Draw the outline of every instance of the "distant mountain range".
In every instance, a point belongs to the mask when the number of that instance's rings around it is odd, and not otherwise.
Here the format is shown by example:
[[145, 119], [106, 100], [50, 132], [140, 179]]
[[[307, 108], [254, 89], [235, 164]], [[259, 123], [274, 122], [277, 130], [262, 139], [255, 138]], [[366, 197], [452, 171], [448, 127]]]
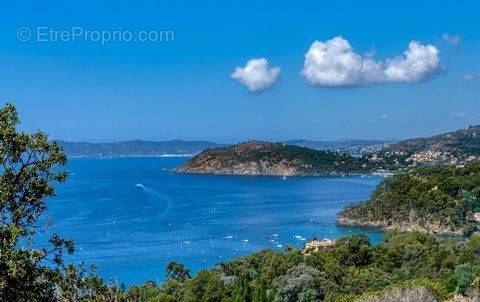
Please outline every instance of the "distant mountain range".
[[95, 143], [58, 141], [60, 145], [68, 156], [81, 157], [108, 157], [131, 156], [188, 156], [196, 154], [206, 149], [220, 147], [224, 145], [206, 141], [189, 141], [177, 140], [157, 142], [137, 140], [131, 140], [133, 141], [128, 141], [109, 143]]
[[375, 141], [315, 142], [299, 140], [275, 143], [255, 141], [243, 143], [223, 148], [215, 148], [203, 151], [191, 159], [180, 168], [177, 172], [215, 174], [256, 175], [285, 175], [306, 176], [355, 174], [369, 172], [392, 172], [430, 164], [443, 163], [461, 165], [480, 158], [480, 126], [472, 126], [460, 130], [430, 137], [412, 139], [394, 143], [390, 143]]
[[[348, 154], [357, 157], [365, 156], [369, 163], [374, 163], [379, 169], [392, 170], [439, 162], [458, 164], [480, 158], [480, 125], [466, 128], [451, 132], [429, 137], [411, 139], [398, 142], [375, 140], [317, 141], [297, 139], [284, 141], [284, 145], [293, 145], [320, 151], [331, 151]], [[125, 142], [103, 143], [71, 142], [58, 141], [68, 156], [85, 157], [149, 156], [193, 156], [205, 150], [221, 147], [232, 146], [232, 144], [222, 144], [206, 141], [192, 141], [176, 140], [155, 142], [151, 141], [134, 140]]]
[[[133, 140], [128, 141], [109, 143], [95, 143], [58, 141], [68, 156], [81, 157], [107, 157], [130, 156], [188, 156], [197, 154], [206, 149], [227, 146], [230, 144], [222, 144], [206, 141], [192, 141], [178, 140], [154, 142], [154, 141]], [[285, 144], [305, 147], [316, 150], [327, 151], [333, 151], [355, 155], [361, 155], [367, 153], [378, 151], [392, 144], [392, 142], [371, 140], [323, 141], [299, 140], [292, 140], [284, 141]]]

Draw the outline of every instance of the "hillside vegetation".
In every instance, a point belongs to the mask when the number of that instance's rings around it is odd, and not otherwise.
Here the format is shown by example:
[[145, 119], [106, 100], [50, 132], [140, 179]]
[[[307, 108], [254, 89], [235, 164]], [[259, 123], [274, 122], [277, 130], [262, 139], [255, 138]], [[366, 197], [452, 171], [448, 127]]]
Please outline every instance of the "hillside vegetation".
[[329, 151], [319, 151], [303, 147], [291, 145], [286, 145], [282, 143], [274, 143], [253, 141], [239, 144], [229, 147], [210, 149], [206, 150], [189, 160], [184, 166], [177, 170], [178, 172], [191, 173], [218, 174], [259, 175], [313, 176], [330, 175], [340, 175], [362, 173], [370, 171], [371, 169], [366, 160], [348, 155]]
[[436, 163], [440, 163], [461, 164], [478, 159], [480, 156], [480, 126], [470, 126], [470, 127], [430, 137], [411, 139], [399, 142], [385, 148], [377, 152], [366, 155], [366, 157], [370, 162], [378, 164], [380, 168], [391, 170], [396, 170], [408, 167], [413, 167]]
[[480, 162], [473, 162], [464, 166], [444, 165], [427, 166], [413, 169], [407, 172], [403, 172], [385, 180], [378, 186], [367, 201], [347, 207], [344, 211], [340, 213], [338, 223], [344, 225], [372, 226], [405, 231], [413, 230], [444, 235], [466, 235], [470, 234], [478, 229], [479, 218], [473, 214], [480, 212]]
[[[341, 152], [322, 150], [313, 150], [319, 145], [311, 142], [295, 140], [287, 142], [293, 144], [276, 143], [253, 141], [227, 147], [208, 149], [189, 160], [178, 172], [212, 174], [251, 175], [275, 175], [308, 176], [343, 175], [376, 172], [388, 172], [405, 171], [416, 167], [441, 163], [460, 165], [476, 160], [480, 157], [480, 126], [473, 126], [461, 130], [430, 137], [413, 139], [391, 144], [384, 143], [375, 145], [355, 145], [339, 151], [351, 153], [356, 150], [360, 153], [364, 153], [363, 157], [355, 157]], [[335, 146], [325, 143], [321, 148], [335, 149]]]
[[[143, 295], [145, 301], [239, 301], [256, 302], [277, 301], [294, 302], [298, 301], [381, 302], [433, 302], [450, 300], [454, 293], [462, 297], [477, 295], [480, 284], [480, 236], [475, 235], [466, 242], [444, 241], [430, 236], [415, 232], [406, 234], [386, 233], [385, 242], [373, 246], [365, 235], [340, 238], [334, 248], [306, 256], [295, 249], [289, 249], [285, 252], [265, 250], [221, 264], [214, 268], [200, 271], [193, 277], [177, 278], [175, 274], [169, 274], [169, 279], [162, 285], [151, 283], [130, 288], [125, 295], [134, 301]], [[176, 271], [183, 271], [186, 269], [182, 266]]]

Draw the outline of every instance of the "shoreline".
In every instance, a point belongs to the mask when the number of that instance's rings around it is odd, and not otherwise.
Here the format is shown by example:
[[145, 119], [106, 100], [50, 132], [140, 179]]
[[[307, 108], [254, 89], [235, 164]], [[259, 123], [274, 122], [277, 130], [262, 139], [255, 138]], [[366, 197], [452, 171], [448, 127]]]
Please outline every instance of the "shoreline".
[[390, 172], [380, 173], [382, 172], [368, 172], [362, 173], [358, 172], [346, 173], [336, 173], [314, 174], [295, 174], [291, 175], [285, 174], [274, 174], [260, 173], [256, 174], [242, 173], [237, 173], [215, 172], [203, 172], [179, 171], [179, 168], [173, 170], [174, 173], [189, 175], [195, 175], [218, 176], [244, 176], [275, 177], [283, 177], [290, 178], [294, 177], [298, 178], [331, 177], [359, 177], [376, 176], [385, 178], [394, 175]]
[[88, 155], [67, 155], [68, 159], [87, 158], [103, 159], [118, 158], [190, 158], [196, 155], [197, 154], [165, 154], [161, 155], [114, 155], [110, 156]]
[[424, 227], [414, 223], [400, 223], [396, 224], [388, 223], [380, 221], [360, 221], [339, 215], [342, 212], [340, 212], [336, 221], [336, 225], [342, 227], [351, 227], [368, 228], [380, 230], [383, 232], [390, 231], [397, 231], [403, 233], [415, 232], [419, 232], [425, 234], [444, 237], [467, 237], [471, 235], [466, 234], [464, 230], [458, 230], [454, 231], [443, 228], [439, 228], [433, 229]]

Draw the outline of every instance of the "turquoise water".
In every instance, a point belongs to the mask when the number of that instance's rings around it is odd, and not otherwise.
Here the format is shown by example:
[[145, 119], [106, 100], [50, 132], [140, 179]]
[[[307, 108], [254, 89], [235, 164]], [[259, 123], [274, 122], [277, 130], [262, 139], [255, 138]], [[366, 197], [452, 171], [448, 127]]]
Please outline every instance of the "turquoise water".
[[108, 159], [76, 158], [69, 160], [68, 169], [71, 174], [67, 183], [57, 186], [57, 196], [48, 200], [49, 216], [55, 222], [49, 231], [75, 238], [77, 250], [73, 259], [95, 264], [100, 275], [108, 279], [112, 277], [125, 284], [140, 283], [150, 280], [163, 281], [165, 266], [171, 260], [181, 261], [194, 272], [202, 268], [208, 268], [220, 262], [266, 248], [282, 249], [288, 244], [299, 247], [314, 234], [320, 237], [336, 237], [364, 231], [374, 243], [381, 239], [381, 233], [372, 230], [336, 227], [335, 223], [336, 215], [344, 206], [367, 198], [383, 177], [378, 176], [298, 178], [260, 177], [183, 175], [171, 172], [172, 168], [180, 166], [186, 158], [114, 158]]

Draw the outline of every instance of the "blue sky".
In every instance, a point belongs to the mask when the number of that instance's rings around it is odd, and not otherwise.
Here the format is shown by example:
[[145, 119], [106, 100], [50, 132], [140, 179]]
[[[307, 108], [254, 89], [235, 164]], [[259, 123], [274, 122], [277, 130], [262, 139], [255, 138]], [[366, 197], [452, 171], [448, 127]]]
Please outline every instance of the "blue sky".
[[[298, 138], [321, 140], [333, 140], [349, 138], [378, 139], [397, 139], [429, 135], [480, 123], [480, 30], [480, 4], [476, 1], [400, 1], [396, 3], [383, 1], [250, 1], [92, 1], [83, 1], [77, 4], [56, 2], [22, 1], [17, 4], [0, 4], [0, 102], [14, 102], [21, 115], [23, 128], [28, 130], [43, 129], [54, 138], [75, 141], [111, 141], [131, 139], [165, 140], [170, 139], [204, 139], [222, 142], [229, 142], [254, 139], [279, 140]], [[340, 36], [364, 59], [373, 53], [375, 62], [383, 62], [402, 55], [412, 41], [434, 46], [439, 51], [440, 63], [435, 75], [414, 83], [384, 80], [373, 82], [333, 87], [310, 83], [301, 74], [306, 55], [315, 40], [325, 42]], [[103, 44], [91, 41], [37, 41], [33, 38], [27, 42], [18, 41], [17, 32], [22, 27], [28, 27], [34, 34], [39, 26], [58, 31], [70, 31], [73, 26], [92, 31], [174, 31], [174, 42], [110, 42]], [[248, 60], [265, 57], [269, 68], [280, 67], [281, 71], [269, 89], [253, 93], [230, 76], [236, 67], [244, 67]], [[444, 40], [445, 34], [459, 39], [459, 45]]]

